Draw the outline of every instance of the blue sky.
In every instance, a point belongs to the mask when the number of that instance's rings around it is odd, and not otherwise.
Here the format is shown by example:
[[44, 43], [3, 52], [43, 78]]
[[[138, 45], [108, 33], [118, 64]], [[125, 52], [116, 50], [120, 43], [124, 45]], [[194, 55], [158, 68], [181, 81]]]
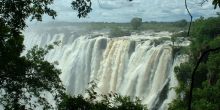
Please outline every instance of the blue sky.
[[[58, 16], [57, 16], [55, 21], [59, 21], [78, 22], [87, 22], [91, 21], [96, 22], [128, 22], [134, 17], [140, 17], [145, 21], [174, 21], [182, 19], [189, 19], [187, 12], [184, 5], [184, 0], [134, 0], [130, 2], [127, 0], [92, 0], [92, 7], [93, 9], [91, 13], [85, 18], [78, 18], [76, 12], [72, 10], [71, 5], [72, 0], [54, 0], [54, 5], [50, 6], [57, 11]], [[201, 16], [207, 17], [211, 16], [215, 16], [216, 12], [220, 10], [214, 10], [211, 2], [206, 2], [202, 7], [199, 3], [203, 0], [188, 0], [188, 5], [191, 12], [195, 19]], [[50, 17], [46, 16], [42, 19], [46, 22], [50, 21], [54, 21]]]

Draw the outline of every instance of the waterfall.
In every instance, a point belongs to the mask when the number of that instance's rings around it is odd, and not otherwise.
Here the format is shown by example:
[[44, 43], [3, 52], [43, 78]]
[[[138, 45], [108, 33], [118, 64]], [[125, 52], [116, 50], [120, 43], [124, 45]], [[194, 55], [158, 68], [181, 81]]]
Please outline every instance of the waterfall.
[[[61, 45], [52, 50], [46, 57], [47, 60], [51, 62], [58, 61], [59, 63], [58, 68], [60, 68], [62, 72], [60, 76], [69, 94], [76, 95], [84, 92], [90, 81], [97, 80], [97, 92], [104, 94], [111, 92], [115, 92], [123, 95], [127, 95], [133, 97], [138, 97], [147, 105], [149, 109], [167, 109], [167, 104], [171, 102], [175, 98], [175, 94], [174, 90], [169, 90], [170, 87], [175, 87], [177, 83], [173, 70], [174, 66], [178, 65], [185, 60], [182, 61], [180, 56], [173, 58], [171, 42], [168, 40], [156, 45], [155, 40], [161, 40], [161, 38], [170, 38], [170, 33], [166, 32], [154, 33], [150, 32], [146, 32], [142, 34], [115, 38], [109, 38], [104, 34], [94, 37], [90, 34], [78, 36], [62, 33], [53, 34], [45, 32], [39, 33], [30, 31], [25, 33], [25, 38], [24, 43], [27, 49], [29, 49], [35, 45], [43, 46], [51, 43], [55, 41], [61, 41]], [[164, 98], [160, 98], [161, 94], [167, 87], [168, 89]]]

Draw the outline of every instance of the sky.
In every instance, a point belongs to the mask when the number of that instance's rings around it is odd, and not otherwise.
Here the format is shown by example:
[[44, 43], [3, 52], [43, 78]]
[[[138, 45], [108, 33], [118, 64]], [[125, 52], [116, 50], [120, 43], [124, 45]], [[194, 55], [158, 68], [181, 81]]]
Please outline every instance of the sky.
[[[128, 22], [134, 17], [138, 17], [142, 18], [143, 21], [175, 21], [183, 19], [189, 20], [189, 17], [185, 8], [184, 1], [185, 0], [134, 0], [130, 2], [131, 1], [125, 0], [92, 0], [92, 9], [93, 9], [86, 18], [78, 18], [77, 15], [76, 11], [72, 10], [71, 5], [72, 0], [54, 0], [54, 4], [51, 7], [56, 11], [58, 15], [55, 20], [51, 19], [50, 17], [46, 16], [43, 17], [44, 22], [58, 21], [75, 22]], [[203, 0], [187, 0], [188, 6], [192, 14], [194, 19], [198, 18], [201, 16], [207, 17], [211, 16], [215, 16], [217, 11], [220, 12], [220, 9], [214, 10], [213, 6], [211, 2], [206, 2], [202, 7], [199, 3]]]

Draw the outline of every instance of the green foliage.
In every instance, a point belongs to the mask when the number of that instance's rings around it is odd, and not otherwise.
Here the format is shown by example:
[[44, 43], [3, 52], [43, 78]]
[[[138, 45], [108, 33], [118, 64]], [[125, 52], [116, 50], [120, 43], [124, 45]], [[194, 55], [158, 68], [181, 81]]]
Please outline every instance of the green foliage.
[[174, 25], [178, 27], [183, 27], [187, 26], [188, 22], [184, 19], [182, 20], [181, 20], [174, 22]]
[[213, 85], [220, 79], [220, 61], [219, 63], [220, 59], [220, 53], [214, 53], [209, 56], [209, 60], [207, 61], [207, 65], [210, 65], [207, 67], [209, 71], [208, 75], [208, 79], [210, 84]]
[[[178, 98], [170, 104], [170, 110], [179, 109], [186, 109], [188, 99], [189, 87], [189, 83], [191, 76], [192, 69], [203, 52], [209, 49], [220, 47], [219, 31], [220, 19], [219, 17], [212, 17], [207, 19], [201, 18], [197, 20], [193, 23], [192, 35], [191, 38], [192, 43], [190, 46], [190, 51], [189, 56], [190, 54], [189, 62], [184, 63], [177, 67], [175, 67], [175, 71], [177, 78], [179, 82], [179, 85], [176, 89]], [[194, 87], [193, 92], [192, 109], [195, 110], [215, 110], [219, 109], [220, 102], [219, 101], [220, 95], [218, 91], [220, 91], [220, 87], [219, 83], [220, 79], [220, 62], [220, 52], [218, 51], [216, 52], [210, 53], [205, 56], [199, 66], [196, 72], [193, 87]]]
[[[178, 32], [183, 31], [187, 29], [187, 26], [183, 27], [178, 27], [174, 25], [174, 22], [142, 22], [141, 28], [140, 28], [137, 30], [133, 30], [130, 23], [124, 23], [106, 22], [70, 22], [57, 22], [55, 23], [42, 23], [41, 25], [41, 31], [51, 31], [53, 33], [58, 33], [62, 32], [69, 33], [69, 32], [67, 28], [64, 29], [66, 30], [62, 30], [52, 29], [54, 30], [48, 29], [47, 27], [67, 26], [70, 26], [75, 27], [79, 29], [75, 34], [83, 34], [88, 33], [94, 31], [106, 31], [111, 30], [115, 28], [119, 28], [119, 27], [124, 30], [127, 30], [136, 32], [152, 30], [156, 32], [164, 31], [173, 32]], [[45, 30], [44, 28], [47, 28], [47, 29]]]
[[220, 24], [220, 17], [213, 17], [206, 19], [205, 20], [202, 16], [200, 19], [196, 20], [193, 24], [192, 30], [192, 34], [198, 43], [204, 44], [208, 42], [210, 40], [214, 38], [219, 34], [220, 30], [219, 26]]
[[174, 70], [174, 71], [176, 74], [176, 76], [179, 82], [184, 84], [188, 84], [192, 69], [192, 68], [191, 64], [187, 63], [181, 63], [179, 67], [175, 67]]
[[216, 48], [220, 46], [220, 35], [218, 36], [213, 40], [209, 42], [210, 49], [211, 48]]
[[170, 40], [170, 38], [164, 37], [161, 38], [152, 40], [151, 44], [154, 44], [154, 46], [157, 46], [165, 42], [166, 41]]
[[[171, 36], [171, 40], [174, 47], [175, 45], [173, 44], [177, 43], [178, 44], [182, 42], [181, 40], [182, 38], [187, 36], [187, 32], [185, 31], [181, 31], [179, 32], [174, 32]], [[179, 47], [178, 46], [178, 48], [179, 48]]]
[[72, 109], [81, 110], [147, 110], [147, 109], [146, 105], [143, 105], [141, 104], [141, 100], [137, 98], [134, 100], [127, 96], [122, 96], [118, 94], [113, 93], [109, 93], [105, 95], [100, 95], [95, 92], [96, 84], [97, 83], [91, 82], [90, 88], [86, 90], [88, 97], [86, 98], [81, 95], [75, 96], [71, 96], [65, 95], [64, 98], [63, 102], [59, 105], [59, 109], [64, 110], [74, 110]]
[[187, 29], [187, 26], [183, 27], [179, 27], [173, 24], [176, 22], [157, 22], [153, 21], [155, 22], [143, 22], [141, 28], [141, 30], [153, 30], [157, 32], [164, 31], [175, 32], [182, 31]]
[[173, 56], [179, 55], [188, 54], [190, 53], [190, 51], [189, 47], [185, 46], [187, 47], [179, 46], [173, 46]]
[[131, 24], [133, 29], [136, 30], [139, 28], [140, 28], [140, 27], [142, 23], [142, 18], [135, 17], [135, 19], [134, 17], [131, 21]]
[[[61, 101], [61, 97], [64, 93], [64, 89], [60, 79], [59, 78], [60, 70], [56, 69], [54, 65], [54, 64], [47, 62], [44, 58], [48, 51], [53, 48], [50, 44], [46, 49], [40, 48], [36, 46], [35, 46], [30, 50], [28, 52], [26, 56], [21, 56], [23, 57], [17, 56], [16, 58], [10, 53], [5, 53], [6, 50], [1, 50], [1, 59], [6, 59], [1, 61], [0, 68], [0, 75], [1, 75], [0, 79], [1, 83], [0, 84], [2, 97], [0, 99], [0, 103], [4, 106], [6, 110], [17, 109], [22, 109], [26, 108], [33, 109], [37, 106], [43, 106], [44, 109], [54, 108], [53, 107], [48, 101], [45, 96], [41, 96], [46, 92], [52, 95], [54, 99], [54, 100], [57, 104]], [[31, 101], [34, 97], [37, 103], [31, 103]]]
[[171, 38], [172, 45], [174, 46], [175, 42], [177, 38], [178, 37], [176, 37], [172, 35]]
[[220, 99], [219, 101], [220, 95], [219, 91], [220, 89], [220, 80], [218, 80], [218, 81], [215, 85], [211, 85], [206, 81], [207, 82], [203, 82], [203, 84], [202, 88], [196, 88], [194, 93], [193, 96], [194, 96], [193, 107], [194, 110], [216, 110], [220, 108]]
[[180, 32], [174, 32], [171, 37], [186, 37], [187, 36], [187, 32], [186, 31], [182, 31]]
[[214, 5], [214, 9], [217, 9], [215, 8], [220, 7], [220, 0], [213, 0], [212, 4]]
[[73, 9], [78, 11], [78, 16], [79, 18], [84, 17], [85, 17], [89, 14], [88, 13], [92, 11], [91, 4], [92, 6], [92, 4], [91, 0], [76, 0], [71, 3], [72, 5], [72, 7]]
[[[55, 68], [54, 64], [48, 62], [44, 60], [44, 56], [49, 52], [47, 51], [53, 47], [48, 45], [47, 49], [39, 48], [35, 46], [32, 50], [30, 50], [26, 56], [21, 56], [21, 52], [23, 51], [23, 41], [24, 37], [19, 30], [25, 26], [22, 22], [23, 18], [17, 18], [18, 16], [13, 16], [14, 12], [8, 13], [0, 19], [0, 78], [0, 91], [1, 95], [0, 100], [0, 104], [3, 105], [6, 110], [10, 110], [15, 109], [15, 110], [22, 109], [33, 109], [37, 106], [41, 106], [45, 109], [53, 108], [51, 104], [47, 100], [45, 96], [41, 96], [46, 92], [54, 97], [54, 101], [59, 104], [64, 89], [59, 78], [60, 70]], [[21, 21], [21, 24], [17, 24], [16, 27], [9, 22], [13, 22], [13, 18]], [[37, 103], [32, 103], [32, 98], [35, 98]], [[4, 5], [10, 9], [9, 4], [5, 3]], [[11, 18], [8, 18], [6, 22], [5, 20], [9, 14]], [[4, 10], [9, 12], [14, 10]], [[12, 3], [11, 6], [16, 5]], [[26, 16], [19, 16], [24, 17]], [[17, 2], [20, 3], [22, 2]]]
[[116, 37], [129, 36], [132, 34], [127, 30], [123, 30], [117, 27], [115, 29], [114, 27], [111, 31], [110, 29], [109, 37], [111, 38]]
[[56, 12], [50, 8], [49, 8], [48, 4], [49, 5], [53, 3], [53, 0], [39, 0], [41, 1], [35, 0], [15, 0], [11, 1], [5, 0], [1, 0], [0, 3], [0, 19], [4, 21], [9, 27], [14, 29], [18, 31], [21, 29], [25, 29], [24, 28], [26, 25], [25, 20], [29, 17], [31, 17], [31, 19], [36, 19], [40, 21], [42, 20], [42, 15], [45, 14], [46, 14], [53, 17], [53, 19], [56, 15]]
[[186, 106], [187, 108], [187, 103], [182, 100], [184, 99], [180, 99], [178, 96], [178, 98], [173, 100], [173, 102], [176, 102], [174, 103], [170, 103], [169, 106], [168, 110], [187, 110]]

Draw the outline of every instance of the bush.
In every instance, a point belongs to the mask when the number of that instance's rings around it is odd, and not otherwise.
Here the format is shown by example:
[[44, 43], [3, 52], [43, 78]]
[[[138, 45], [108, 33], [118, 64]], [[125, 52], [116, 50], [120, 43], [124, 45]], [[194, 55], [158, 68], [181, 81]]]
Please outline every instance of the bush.
[[99, 94], [94, 90], [97, 88], [97, 84], [94, 81], [90, 82], [90, 87], [86, 90], [86, 94], [89, 96], [86, 98], [81, 95], [76, 96], [72, 96], [64, 95], [62, 103], [59, 104], [59, 109], [62, 110], [147, 110], [147, 106], [142, 104], [141, 105], [141, 100], [136, 97], [134, 100], [131, 97], [127, 96], [122, 96], [118, 94], [114, 93], [110, 93], [103, 95], [104, 94]]
[[132, 33], [127, 30], [123, 30], [119, 28], [115, 28], [111, 29], [111, 30], [109, 34], [110, 39], [111, 38], [116, 37], [128, 36], [132, 35], [130, 34]]
[[154, 46], [157, 46], [163, 43], [168, 40], [170, 40], [170, 38], [165, 37], [161, 37], [163, 38], [155, 39], [150, 43], [152, 44], [153, 42]]
[[180, 32], [175, 32], [174, 35], [173, 33], [171, 37], [186, 37], [187, 36], [187, 32], [186, 31], [182, 31]]
[[179, 46], [173, 46], [173, 55], [176, 56], [176, 55], [189, 54], [190, 52], [190, 51], [189, 47]]
[[174, 23], [175, 26], [180, 27], [184, 27], [189, 23], [184, 19], [177, 21]]
[[136, 30], [141, 26], [142, 22], [142, 18], [140, 18], [136, 17], [132, 19], [131, 22], [132, 28]]

